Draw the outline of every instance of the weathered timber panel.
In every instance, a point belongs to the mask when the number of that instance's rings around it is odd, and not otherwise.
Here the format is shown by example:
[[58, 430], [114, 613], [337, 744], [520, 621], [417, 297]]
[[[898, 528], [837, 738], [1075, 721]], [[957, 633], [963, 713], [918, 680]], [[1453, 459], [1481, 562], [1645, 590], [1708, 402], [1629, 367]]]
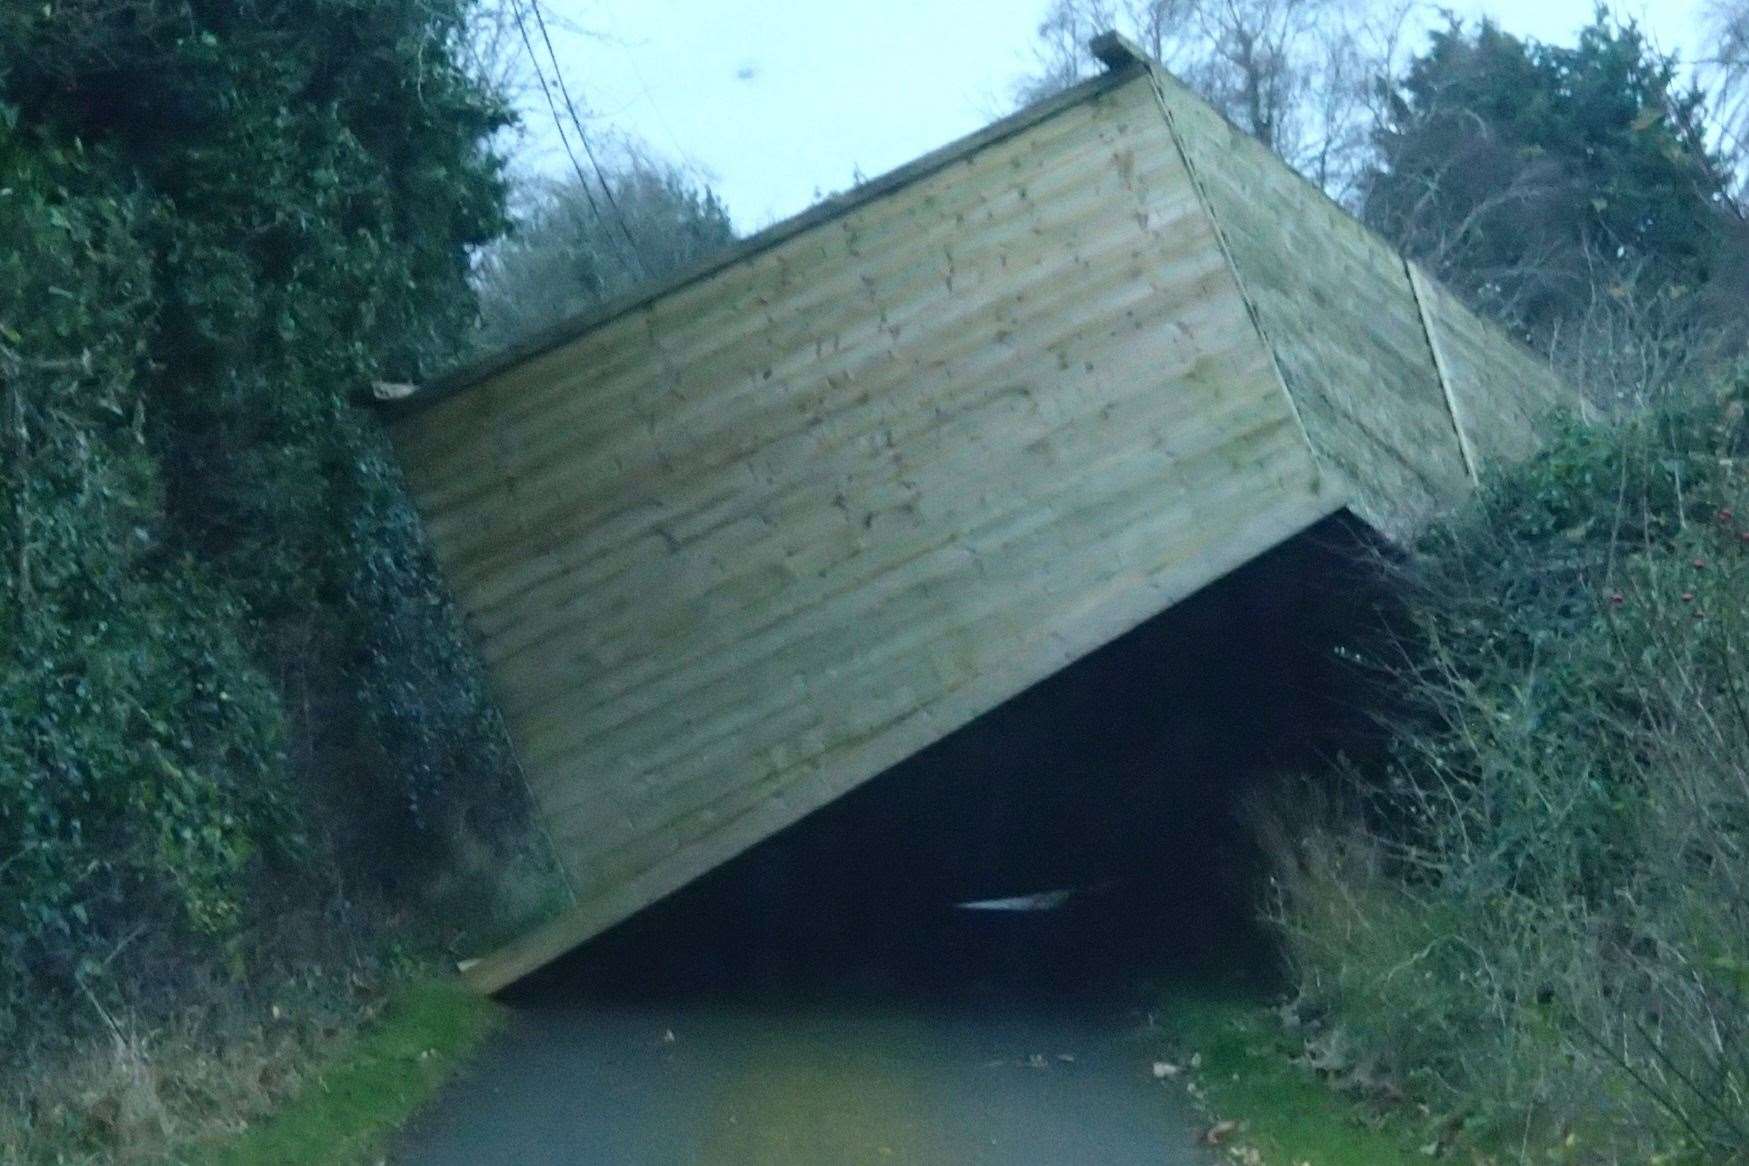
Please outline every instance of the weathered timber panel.
[[475, 968], [474, 981], [489, 989], [520, 976], [956, 728], [1344, 504], [1326, 488], [1144, 74], [680, 288], [397, 422], [394, 437], [442, 564], [474, 629], [548, 829], [580, 895], [576, 908]]
[[1572, 399], [1550, 365], [1511, 340], [1499, 328], [1480, 319], [1451, 292], [1413, 264], [1408, 265], [1435, 355], [1468, 455], [1481, 471], [1527, 457], [1537, 448], [1539, 432], [1548, 413]]
[[1321, 458], [1347, 481], [1356, 511], [1381, 530], [1398, 533], [1463, 492], [1469, 477], [1407, 272], [1398, 253], [1248, 135], [1241, 132], [1163, 71], [1157, 75], [1162, 98], [1310, 436]]

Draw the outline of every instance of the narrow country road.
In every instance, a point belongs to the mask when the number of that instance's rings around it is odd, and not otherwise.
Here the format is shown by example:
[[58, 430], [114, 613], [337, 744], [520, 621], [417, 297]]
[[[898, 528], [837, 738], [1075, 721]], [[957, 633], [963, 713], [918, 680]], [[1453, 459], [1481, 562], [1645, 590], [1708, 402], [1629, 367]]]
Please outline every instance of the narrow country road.
[[804, 1004], [725, 999], [548, 1002], [519, 1009], [508, 1031], [403, 1134], [392, 1160], [410, 1166], [478, 1166], [483, 1163], [664, 1164], [1002, 1163], [1185, 1166], [1206, 1161], [1193, 1142], [1194, 1119], [1181, 1092], [1154, 1081], [1144, 1015], [1065, 1001], [969, 995], [961, 999], [823, 998]]

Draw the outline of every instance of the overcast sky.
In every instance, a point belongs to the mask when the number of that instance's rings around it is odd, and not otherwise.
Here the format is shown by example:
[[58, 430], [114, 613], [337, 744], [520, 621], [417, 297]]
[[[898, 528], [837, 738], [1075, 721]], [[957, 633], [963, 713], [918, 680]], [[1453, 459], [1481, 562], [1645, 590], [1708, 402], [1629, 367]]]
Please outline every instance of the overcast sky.
[[[854, 174], [877, 175], [981, 126], [1008, 110], [1012, 83], [1030, 69], [1035, 28], [1049, 0], [547, 0], [544, 9], [579, 31], [559, 32], [560, 52], [572, 91], [588, 104], [591, 133], [620, 132], [689, 167], [716, 189], [742, 230], [754, 229], [801, 210], [823, 193], [850, 186]], [[1591, 16], [1594, 0], [1444, 0], [1445, 5], [1467, 15], [1492, 15], [1511, 33], [1565, 43]], [[1615, 10], [1638, 17], [1663, 45], [1691, 57], [1698, 0], [1628, 0]], [[545, 106], [528, 110], [529, 154], [543, 170], [567, 165], [555, 147]]]

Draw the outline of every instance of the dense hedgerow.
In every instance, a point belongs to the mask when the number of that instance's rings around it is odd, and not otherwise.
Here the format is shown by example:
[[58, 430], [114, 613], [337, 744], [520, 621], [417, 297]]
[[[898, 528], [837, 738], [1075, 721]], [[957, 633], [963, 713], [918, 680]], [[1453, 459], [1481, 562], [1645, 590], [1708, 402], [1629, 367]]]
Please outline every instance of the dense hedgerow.
[[508, 114], [456, 61], [467, 0], [69, 0], [0, 6], [0, 401], [5, 449], [0, 521], [0, 1030], [28, 1014], [47, 1026], [65, 1018], [52, 1002], [137, 995], [151, 987], [125, 969], [148, 948], [190, 963], [239, 959], [236, 939], [271, 915], [371, 877], [416, 872], [458, 820], [515, 816], [507, 760], [375, 422], [352, 404], [378, 379], [414, 380], [461, 349], [475, 320], [469, 254], [504, 228], [501, 164], [487, 145]]
[[275, 694], [244, 644], [244, 613], [185, 559], [163, 514], [164, 484], [146, 440], [148, 349], [155, 285], [150, 253], [139, 242], [155, 212], [145, 199], [111, 197], [79, 151], [25, 147], [15, 129], [0, 126], [0, 170], [9, 175], [0, 196], [0, 387], [4, 392], [6, 463], [0, 661], [0, 1027], [13, 1017], [14, 994], [40, 973], [77, 974], [95, 939], [147, 923], [211, 935], [234, 928], [243, 909], [238, 878], [263, 839], [290, 852], [298, 837], [279, 769], [284, 730]]
[[1567, 424], [1537, 459], [1488, 485], [1468, 510], [1427, 532], [1401, 572], [1413, 631], [1391, 685], [1409, 711], [1397, 726], [1394, 762], [1365, 795], [1364, 826], [1340, 825], [1312, 834], [1285, 875], [1282, 920], [1308, 1015], [1326, 1015], [1319, 1063], [1421, 1097], [1446, 1121], [1435, 1143], [1469, 1125], [1517, 1148], [1550, 1145], [1568, 1160], [1733, 1162], [1749, 1156], [1749, 462], [1748, 383], [1714, 400], [1644, 413], [1612, 426]]

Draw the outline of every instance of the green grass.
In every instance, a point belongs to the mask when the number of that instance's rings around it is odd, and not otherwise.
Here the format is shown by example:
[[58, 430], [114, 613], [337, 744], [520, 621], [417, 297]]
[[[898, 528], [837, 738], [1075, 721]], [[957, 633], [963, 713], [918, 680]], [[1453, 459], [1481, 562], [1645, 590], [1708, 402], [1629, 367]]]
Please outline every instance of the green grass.
[[501, 1008], [452, 981], [423, 980], [409, 984], [359, 1038], [279, 1112], [234, 1138], [207, 1147], [187, 1160], [207, 1166], [262, 1166], [319, 1162], [336, 1166], [365, 1161], [426, 1100], [501, 1021]]
[[1195, 1053], [1201, 1062], [1190, 1078], [1204, 1093], [1202, 1103], [1211, 1121], [1238, 1121], [1242, 1128], [1232, 1141], [1256, 1149], [1263, 1166], [1391, 1166], [1398, 1163], [1425, 1163], [1429, 1160], [1413, 1148], [1415, 1132], [1401, 1116], [1382, 1121], [1294, 1060], [1302, 1051], [1302, 1043], [1282, 1029], [1272, 1012], [1253, 995], [1196, 986], [1172, 990], [1159, 1018], [1176, 1055], [1187, 1061]]

